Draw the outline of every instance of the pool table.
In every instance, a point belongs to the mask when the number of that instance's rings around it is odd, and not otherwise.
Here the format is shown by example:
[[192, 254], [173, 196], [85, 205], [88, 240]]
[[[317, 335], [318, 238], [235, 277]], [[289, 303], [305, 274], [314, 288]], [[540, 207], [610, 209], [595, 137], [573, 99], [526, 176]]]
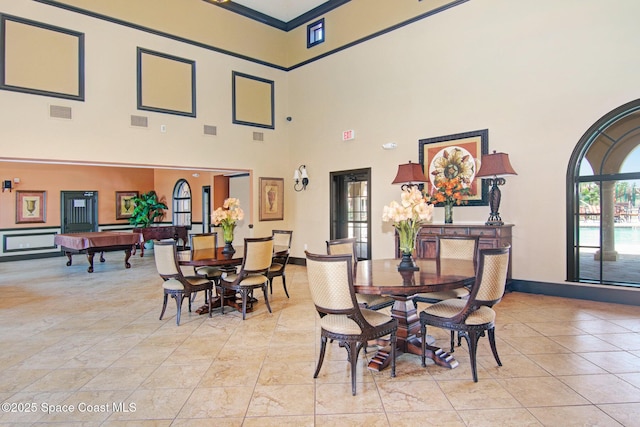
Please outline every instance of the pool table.
[[72, 266], [72, 254], [82, 253], [86, 253], [89, 264], [88, 272], [91, 273], [94, 271], [93, 261], [95, 253], [100, 253], [100, 262], [105, 262], [103, 255], [104, 252], [123, 250], [125, 253], [125, 268], [130, 268], [131, 264], [128, 261], [132, 254], [135, 253], [136, 245], [143, 243], [142, 234], [129, 232], [107, 231], [99, 232], [86, 232], [63, 234], [56, 234], [54, 237], [54, 243], [62, 248], [68, 258], [67, 266]]

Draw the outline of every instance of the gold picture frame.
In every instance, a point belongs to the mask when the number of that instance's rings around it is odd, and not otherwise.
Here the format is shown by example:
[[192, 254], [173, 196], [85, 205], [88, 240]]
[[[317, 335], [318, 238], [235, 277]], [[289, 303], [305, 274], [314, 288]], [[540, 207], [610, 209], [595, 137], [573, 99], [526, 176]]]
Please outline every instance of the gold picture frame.
[[[480, 130], [419, 140], [419, 161], [423, 168], [424, 173], [428, 180], [425, 184], [425, 192], [429, 193], [434, 185], [434, 180], [435, 176], [438, 172], [434, 170], [435, 160], [444, 155], [451, 155], [452, 150], [459, 150], [470, 158], [463, 157], [468, 161], [473, 163], [473, 174], [477, 173], [480, 163], [481, 156], [488, 153], [488, 129]], [[480, 178], [474, 178], [471, 187], [471, 195], [464, 197], [465, 204], [460, 206], [484, 206], [488, 205], [488, 185], [487, 181]], [[443, 204], [438, 204], [435, 206], [443, 206]]]
[[16, 223], [46, 223], [46, 191], [16, 191]]
[[116, 220], [131, 218], [134, 208], [134, 203], [132, 200], [133, 198], [138, 197], [139, 193], [136, 191], [116, 191], [115, 195], [116, 203]]
[[264, 221], [283, 220], [284, 214], [284, 178], [261, 178], [259, 180], [259, 220]]

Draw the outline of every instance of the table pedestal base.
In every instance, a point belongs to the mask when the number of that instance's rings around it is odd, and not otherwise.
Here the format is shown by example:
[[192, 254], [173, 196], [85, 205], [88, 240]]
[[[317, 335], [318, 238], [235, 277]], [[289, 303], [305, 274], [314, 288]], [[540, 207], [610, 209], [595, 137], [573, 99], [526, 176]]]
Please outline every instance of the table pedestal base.
[[[390, 315], [398, 320], [397, 343], [397, 353], [409, 353], [421, 355], [421, 339], [419, 335], [420, 326], [419, 317], [413, 300], [413, 296], [392, 296], [395, 300]], [[452, 355], [440, 348], [432, 345], [436, 341], [432, 337], [428, 336], [423, 338], [427, 340], [426, 357], [431, 358], [437, 365], [452, 369], [458, 366], [458, 361], [456, 361]], [[387, 346], [380, 349], [367, 365], [370, 370], [380, 371], [389, 365], [391, 352], [387, 342]]]
[[[225, 307], [231, 307], [241, 312], [242, 310], [242, 305], [241, 301], [233, 296], [225, 296]], [[216, 308], [220, 308], [221, 304], [221, 298], [217, 296], [212, 298], [212, 302], [211, 304], [212, 310]], [[258, 301], [254, 298], [248, 298], [247, 304], [246, 313], [251, 313], [253, 310], [253, 303]], [[200, 315], [204, 314], [208, 314], [209, 310], [208, 304], [205, 304], [196, 310], [195, 312]]]

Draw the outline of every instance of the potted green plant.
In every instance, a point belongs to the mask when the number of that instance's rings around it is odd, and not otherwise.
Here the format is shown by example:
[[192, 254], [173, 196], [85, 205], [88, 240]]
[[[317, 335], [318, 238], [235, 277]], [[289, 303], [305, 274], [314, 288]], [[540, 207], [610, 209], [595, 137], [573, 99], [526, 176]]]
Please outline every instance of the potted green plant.
[[134, 203], [134, 209], [130, 218], [129, 217], [129, 222], [137, 228], [148, 227], [152, 225], [158, 218], [162, 218], [164, 215], [164, 210], [168, 208], [166, 204], [159, 200], [155, 191], [151, 190], [132, 199]]

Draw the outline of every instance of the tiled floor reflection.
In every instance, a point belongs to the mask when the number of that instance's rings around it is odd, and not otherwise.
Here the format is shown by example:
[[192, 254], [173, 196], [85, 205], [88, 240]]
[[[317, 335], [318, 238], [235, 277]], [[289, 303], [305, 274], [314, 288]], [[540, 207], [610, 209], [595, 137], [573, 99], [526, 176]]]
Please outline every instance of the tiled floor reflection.
[[[214, 313], [212, 318], [188, 312], [185, 301], [181, 326], [175, 325], [175, 305], [171, 299], [164, 321], [158, 320], [162, 301], [161, 280], [155, 271], [152, 252], [132, 260], [133, 268], [124, 270], [121, 253], [106, 253], [107, 262], [97, 264], [93, 274], [86, 273], [86, 260], [79, 255], [68, 268], [63, 258], [0, 263], [0, 400], [5, 403], [0, 414], [0, 426], [58, 425], [65, 426], [406, 426], [428, 425], [441, 426], [640, 426], [640, 307], [514, 293], [508, 294], [496, 308], [498, 347], [504, 366], [497, 367], [484, 337], [479, 350], [479, 383], [472, 383], [466, 344], [453, 353], [461, 365], [452, 371], [431, 364], [422, 369], [417, 355], [399, 356], [396, 378], [390, 378], [388, 370], [378, 373], [367, 370], [365, 356], [358, 367], [358, 395], [352, 397], [346, 352], [335, 343], [330, 345], [319, 379], [313, 379], [319, 340], [316, 314], [308, 292], [305, 268], [289, 265], [287, 274], [290, 299], [286, 299], [279, 279], [275, 280], [271, 315], [261, 300], [243, 322], [239, 312]], [[448, 344], [448, 332], [429, 329], [442, 346]], [[193, 310], [204, 302], [199, 294]]]

